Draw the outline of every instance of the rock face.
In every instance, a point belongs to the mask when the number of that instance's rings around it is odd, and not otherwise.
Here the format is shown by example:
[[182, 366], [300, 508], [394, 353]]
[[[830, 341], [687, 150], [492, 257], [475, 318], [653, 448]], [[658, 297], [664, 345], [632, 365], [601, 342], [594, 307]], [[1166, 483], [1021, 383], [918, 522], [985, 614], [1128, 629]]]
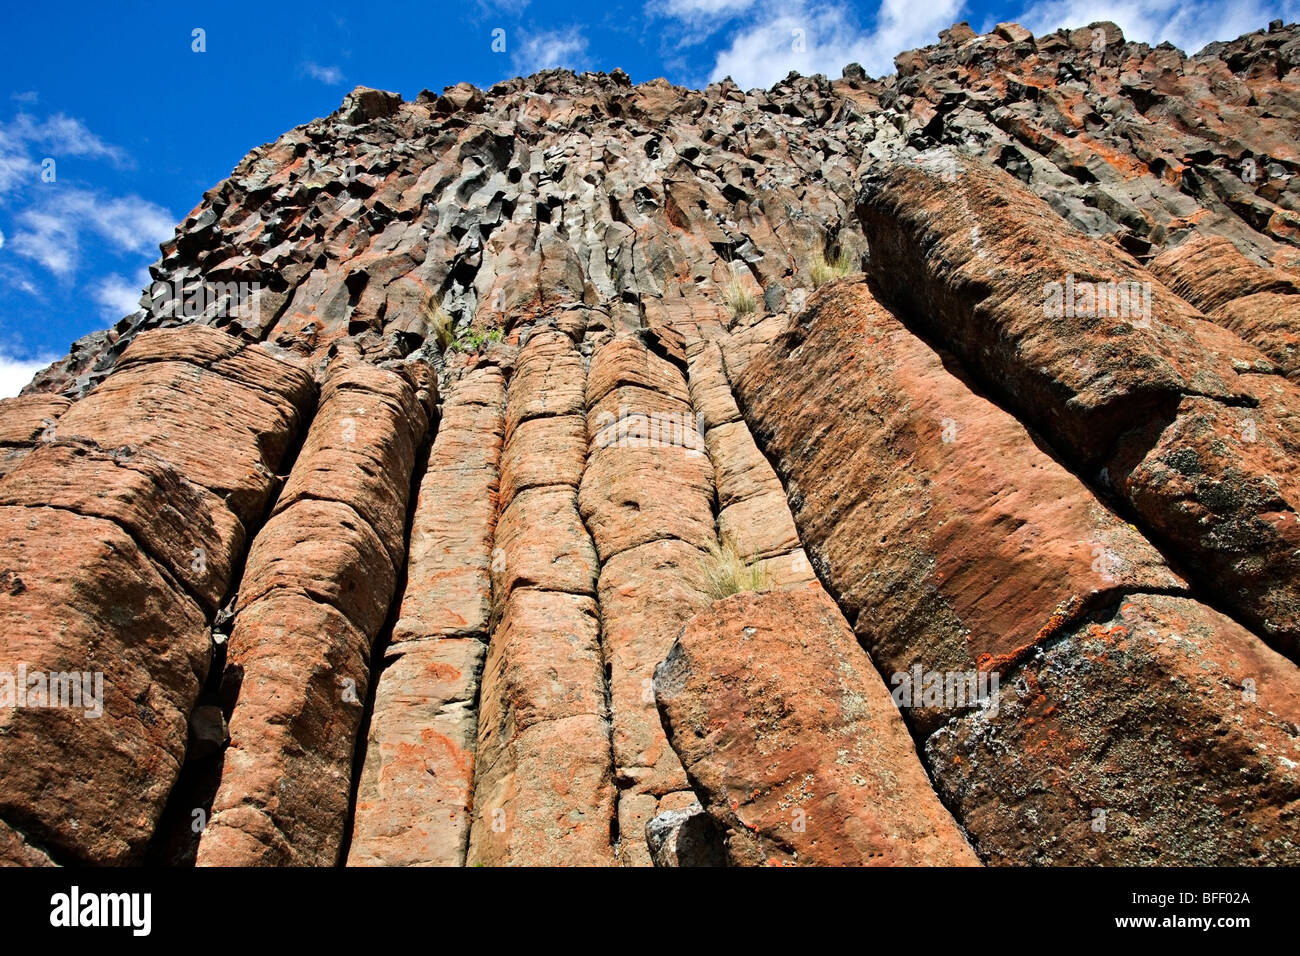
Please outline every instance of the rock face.
[[1300, 151], [1300, 27], [1277, 25], [1194, 54], [1129, 42], [1108, 22], [1039, 37], [1010, 22], [983, 36], [958, 23], [878, 80], [850, 63], [839, 80], [792, 75], [766, 91], [552, 71], [479, 90], [465, 83], [415, 98], [357, 87], [336, 111], [251, 152], [176, 228], [134, 313], [80, 340], [0, 410], [0, 863], [270, 865], [1243, 864], [1300, 862], [1300, 470]]
[[977, 865], [978, 859], [932, 789], [891, 696], [832, 601], [823, 592], [773, 593], [766, 595], [735, 595], [691, 619], [655, 674], [655, 691], [665, 726], [710, 817], [725, 835], [727, 859], [730, 865]]

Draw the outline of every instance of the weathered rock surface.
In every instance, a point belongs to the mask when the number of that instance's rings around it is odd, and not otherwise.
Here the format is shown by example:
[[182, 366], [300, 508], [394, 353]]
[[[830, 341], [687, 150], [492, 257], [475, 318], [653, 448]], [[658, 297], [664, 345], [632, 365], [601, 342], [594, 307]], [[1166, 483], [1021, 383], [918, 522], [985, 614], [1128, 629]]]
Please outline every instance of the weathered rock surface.
[[238, 613], [229, 643], [227, 682], [234, 686], [230, 738], [210, 821], [198, 844], [199, 865], [331, 865], [338, 862], [351, 795], [351, 765], [370, 678], [371, 649], [387, 614], [404, 553], [405, 515], [415, 451], [424, 438], [434, 397], [416, 370], [391, 371], [338, 359], [327, 374], [320, 407], [274, 513], [251, 546], [238, 597]]
[[504, 424], [504, 383], [499, 370], [489, 366], [466, 374], [448, 397], [423, 476], [413, 514], [405, 592], [378, 680], [354, 811], [353, 831], [347, 859], [348, 865], [464, 865], [470, 829], [477, 734], [477, 704], [491, 609], [490, 563], [497, 504], [498, 473]]
[[738, 385], [748, 414], [768, 452], [782, 470], [810, 553], [882, 673], [966, 671], [1004, 665], [1037, 646], [1053, 616], [1068, 617], [1126, 591], [1181, 589], [1182, 583], [1145, 539], [1111, 512], [1085, 485], [1042, 450], [1018, 421], [978, 394], [945, 367], [944, 360], [875, 300], [865, 281], [844, 280], [816, 294], [808, 310], [772, 348], [749, 365]]
[[[719, 823], [733, 862], [878, 862], [1122, 863], [1295, 863], [1295, 657], [1300, 646], [1300, 392], [1296, 328], [1300, 297], [1300, 27], [1278, 24], [1193, 54], [1126, 41], [1110, 22], [1037, 36], [1011, 22], [981, 36], [963, 22], [877, 80], [850, 63], [838, 79], [792, 75], [764, 91], [552, 70], [480, 91], [465, 83], [414, 99], [359, 86], [336, 111], [254, 150], [184, 218], [154, 265], [138, 310], [77, 342], [0, 411], [0, 705], [22, 666], [30, 673], [103, 672], [103, 718], [70, 706], [0, 706], [0, 862], [429, 865], [695, 865], [720, 862]], [[682, 682], [732, 681], [692, 699], [702, 736], [665, 732], [653, 674], [677, 641]], [[765, 636], [720, 640], [736, 608], [754, 608]], [[807, 811], [806, 830], [784, 829], [785, 797]], [[798, 790], [796, 764], [830, 788]]]
[[[211, 330], [194, 328], [151, 333], [136, 340], [135, 359], [106, 387], [78, 402], [59, 418], [53, 434], [0, 482], [3, 517], [4, 634], [0, 636], [0, 661], [11, 676], [20, 664], [35, 674], [78, 674], [78, 689], [103, 695], [93, 707], [5, 707], [0, 760], [7, 781], [0, 815], [57, 860], [127, 864], [141, 857], [185, 758], [188, 720], [210, 666], [208, 618], [226, 591], [232, 569], [242, 556], [246, 520], [263, 512], [276, 470], [314, 396], [314, 384], [298, 367]], [[176, 357], [164, 362], [149, 359], [155, 345]], [[87, 767], [86, 779], [68, 773], [67, 767]]]
[[[872, 279], [912, 324], [958, 355], [966, 369], [1017, 413], [1043, 431], [1049, 442], [1078, 468], [1104, 467], [1098, 480], [1110, 484], [1142, 520], [1144, 530], [1184, 555], [1188, 569], [1284, 653], [1293, 654], [1300, 641], [1300, 553], [1295, 546], [1299, 503], [1295, 459], [1275, 450], [1276, 409], [1260, 407], [1252, 394], [1254, 374], [1240, 374], [1202, 339], [1195, 311], [1104, 243], [1053, 225], [1052, 213], [1003, 172], [954, 158], [957, 176], [947, 193], [956, 198], [951, 204], [934, 201], [941, 180], [925, 165], [901, 164], [868, 179], [860, 209], [879, 264], [899, 255], [927, 263], [919, 282], [897, 270], [874, 266]], [[1143, 310], [1137, 317], [1130, 312], [1135, 289], [1142, 289]], [[1241, 440], [1243, 416], [1255, 423]], [[1066, 305], [1064, 316], [1051, 311], [1062, 297]], [[1117, 299], [1104, 289], [1110, 282], [1122, 291]]]
[[820, 592], [776, 593], [765, 595], [738, 595], [719, 602], [690, 621], [655, 674], [655, 693], [666, 727], [711, 818], [724, 835], [728, 862], [733, 865], [978, 865], [978, 860], [955, 823], [936, 797], [891, 697], [833, 602]]

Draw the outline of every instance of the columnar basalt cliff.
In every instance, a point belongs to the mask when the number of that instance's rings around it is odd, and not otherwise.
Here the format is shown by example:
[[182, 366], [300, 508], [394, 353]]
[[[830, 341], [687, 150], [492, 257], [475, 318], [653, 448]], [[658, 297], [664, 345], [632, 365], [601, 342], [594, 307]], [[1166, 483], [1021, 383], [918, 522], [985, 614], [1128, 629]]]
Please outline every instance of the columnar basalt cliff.
[[1104, 23], [1036, 38], [1013, 23], [982, 36], [958, 23], [883, 79], [792, 75], [765, 92], [553, 71], [479, 90], [464, 84], [414, 99], [358, 87], [336, 112], [256, 149], [187, 216], [163, 248], [137, 312], [75, 344], [0, 411], [0, 859], [15, 864], [462, 866], [1300, 864], [1300, 27], [1280, 24], [1194, 54], [1129, 42]]

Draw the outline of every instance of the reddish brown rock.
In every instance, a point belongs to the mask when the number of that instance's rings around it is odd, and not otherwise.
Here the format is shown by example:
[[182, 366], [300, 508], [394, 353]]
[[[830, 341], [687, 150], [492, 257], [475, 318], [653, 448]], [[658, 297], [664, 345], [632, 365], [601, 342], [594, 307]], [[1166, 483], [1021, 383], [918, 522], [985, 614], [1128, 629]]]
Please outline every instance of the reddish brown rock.
[[499, 606], [516, 587], [532, 587], [578, 594], [593, 594], [597, 575], [596, 554], [576, 507], [574, 490], [568, 486], [558, 485], [530, 489], [519, 493], [501, 515], [497, 525], [492, 573], [494, 602]]
[[1300, 678], [1295, 667], [1230, 620], [1193, 601], [1179, 597], [1134, 595], [1070, 628], [1002, 682], [998, 706], [961, 717], [930, 737], [925, 746], [939, 789], [988, 863], [1023, 865], [1294, 865], [1300, 858], [1300, 832], [1295, 809], [1300, 790], [1300, 744], [1295, 733], [1300, 713]]
[[711, 500], [712, 494], [711, 468], [707, 458], [679, 445], [643, 448], [613, 446], [593, 452], [584, 473], [577, 502], [603, 562], [623, 551], [655, 540], [676, 539], [704, 549], [715, 537]]
[[[1177, 546], [1179, 557], [1200, 580], [1214, 583], [1214, 593], [1276, 649], [1294, 657], [1300, 644], [1300, 459], [1295, 454], [1297, 439], [1291, 429], [1300, 406], [1292, 395], [1292, 421], [1280, 418], [1272, 407], [1232, 408], [1203, 398], [1185, 398], [1172, 415], [1141, 423], [1122, 441], [1108, 467], [1109, 480], [1149, 526]], [[1251, 376], [1265, 382], [1272, 376]]]
[[498, 472], [504, 424], [504, 383], [498, 369], [490, 367], [469, 372], [449, 394], [414, 508], [406, 588], [399, 617], [379, 675], [355, 806], [348, 865], [464, 866], [470, 825], [477, 732], [477, 702], [491, 609], [489, 566], [496, 519]]
[[[655, 708], [652, 687], [654, 668], [665, 655], [684, 623], [710, 603], [700, 582], [705, 556], [699, 549], [680, 541], [662, 539], [616, 554], [602, 567], [599, 590], [603, 641], [609, 668], [609, 688], [613, 717], [613, 749], [622, 802], [627, 792], [659, 795], [685, 787], [680, 764], [664, 736]], [[640, 829], [627, 832], [628, 839], [638, 838], [644, 828], [644, 819]]]
[[36, 443], [54, 441], [57, 433], [56, 424], [58, 418], [71, 404], [68, 400], [44, 393], [34, 393], [0, 400], [0, 477], [10, 471], [25, 457]]
[[66, 399], [43, 393], [35, 393], [0, 400], [0, 445], [11, 446], [17, 445], [29, 446], [48, 435], [44, 440], [49, 441], [55, 437], [58, 417], [72, 404]]
[[823, 593], [730, 596], [689, 621], [654, 677], [655, 694], [665, 726], [710, 817], [724, 834], [729, 864], [738, 865], [978, 865], [977, 858], [933, 790], [890, 695], [835, 606]]
[[509, 441], [519, 423], [531, 418], [583, 413], [585, 373], [581, 356], [568, 336], [555, 331], [541, 331], [532, 336], [521, 352], [509, 386], [509, 402], [505, 425], [505, 439]]
[[395, 584], [395, 570], [380, 538], [352, 507], [341, 502], [306, 499], [272, 517], [254, 539], [240, 586], [238, 607], [243, 610], [276, 591], [291, 590], [328, 604], [342, 612], [358, 629], [373, 636], [384, 621]]
[[518, 493], [527, 489], [551, 485], [565, 485], [577, 490], [586, 460], [586, 424], [582, 415], [565, 415], [526, 420], [517, 426], [501, 464], [500, 501], [508, 507]]
[[356, 796], [354, 826], [347, 862], [349, 866], [464, 866], [470, 826], [476, 746], [476, 706], [485, 645], [476, 638], [444, 638], [404, 642], [391, 648], [378, 679], [364, 765]]
[[[412, 378], [388, 370], [358, 369], [336, 362], [324, 390], [324, 399], [286, 489], [295, 492], [274, 514], [252, 544], [239, 594], [239, 612], [229, 642], [227, 684], [235, 684], [230, 739], [210, 821], [199, 842], [200, 865], [334, 865], [339, 859], [351, 790], [353, 754], [370, 680], [370, 654], [393, 597], [397, 571], [391, 554], [401, 554], [413, 452], [429, 422]], [[360, 450], [345, 432], [353, 427], [370, 438], [371, 450]], [[357, 509], [341, 501], [355, 494], [369, 499]], [[379, 475], [380, 465], [408, 470]], [[361, 512], [376, 516], [377, 528]]]
[[[59, 861], [116, 865], [137, 862], [153, 832], [185, 755], [187, 721], [210, 664], [210, 640], [201, 609], [113, 522], [57, 508], [5, 506], [0, 508], [0, 695], [6, 682], [11, 698], [0, 710], [0, 818]], [[35, 693], [53, 674], [91, 674], [88, 696], [85, 681], [60, 682], [59, 707], [48, 707]], [[20, 668], [29, 676], [27, 706], [15, 706]], [[5, 859], [22, 863], [31, 853], [11, 839]]]
[[812, 558], [882, 672], [962, 671], [999, 666], [1038, 645], [1055, 614], [1066, 616], [1129, 589], [1181, 589], [1182, 583], [1145, 539], [1106, 508], [1082, 483], [1041, 450], [1021, 424], [948, 371], [941, 358], [876, 302], [865, 282], [846, 280], [824, 288], [767, 354], [755, 359], [737, 385], [756, 433], [784, 476], [797, 523]]
[[496, 521], [498, 477], [504, 427], [504, 383], [498, 368], [487, 368], [471, 373], [456, 386], [447, 400], [416, 501], [409, 544], [407, 585], [393, 636], [394, 642], [433, 636], [475, 636], [486, 641], [491, 604], [489, 568]]
[[[1191, 322], [1200, 316], [1132, 261], [1104, 243], [1066, 228], [1052, 210], [1005, 172], [954, 154], [947, 156], [953, 176], [927, 163], [898, 163], [865, 179], [857, 210], [872, 248], [872, 275], [889, 302], [980, 374], [982, 380], [1074, 457], [1087, 463], [1099, 460], [1129, 423], [1188, 392], [1237, 402], [1243, 396], [1232, 369], [1197, 342]], [[891, 267], [898, 262], [916, 262], [922, 273]], [[1105, 287], [1106, 307], [1099, 306], [1096, 283]], [[1106, 284], [1116, 283], [1114, 302]]]
[[1300, 294], [1300, 282], [1285, 272], [1261, 264], [1243, 255], [1232, 241], [1221, 236], [1194, 234], [1180, 245], [1156, 257], [1149, 265], [1150, 270], [1172, 290], [1205, 313], [1210, 314], [1235, 300], [1261, 293]]
[[395, 372], [359, 363], [336, 361], [328, 372], [318, 412], [299, 455], [299, 460], [275, 504], [276, 515], [302, 501], [314, 499], [340, 501], [350, 505], [383, 541], [394, 566], [401, 567], [405, 552], [406, 501], [417, 448], [427, 429], [431, 410], [437, 400], [437, 387], [424, 364], [407, 364]]
[[473, 818], [467, 861], [469, 865], [605, 865], [614, 863], [610, 833], [615, 809], [597, 606], [591, 597], [529, 589], [517, 589], [510, 595], [489, 646], [481, 693]]
[[1283, 373], [1294, 380], [1300, 378], [1300, 294], [1285, 295], [1271, 292], [1264, 292], [1238, 298], [1218, 308], [1211, 317], [1214, 321], [1256, 345], [1275, 362]]
[[293, 590], [278, 589], [240, 612], [231, 636], [227, 679], [237, 683], [238, 698], [229, 723], [230, 747], [224, 752], [221, 781], [207, 826], [200, 839], [197, 860], [199, 866], [336, 865], [350, 796], [351, 762], [366, 693], [370, 639], [333, 606]]
[[[177, 330], [163, 330], [138, 337], [117, 370], [90, 395], [75, 404], [58, 420], [59, 439], [87, 438], [108, 449], [129, 445], [164, 458], [187, 478], [221, 497], [247, 527], [259, 520], [276, 485], [276, 469], [291, 445], [314, 392], [312, 382], [299, 367], [271, 356], [256, 345], [244, 348], [229, 359], [210, 360], [207, 349], [211, 336], [237, 342], [224, 333], [194, 327]], [[148, 345], [150, 360], [127, 361], [133, 350], [142, 355]], [[175, 359], [154, 359], [154, 351], [175, 354]]]
[[34, 507], [49, 505], [90, 517], [104, 518], [117, 524], [195, 598], [209, 614], [216, 612], [231, 584], [232, 565], [243, 553], [245, 535], [243, 526], [214, 494], [188, 481], [157, 455], [120, 448], [109, 452], [81, 442], [42, 443], [0, 486], [0, 504]]

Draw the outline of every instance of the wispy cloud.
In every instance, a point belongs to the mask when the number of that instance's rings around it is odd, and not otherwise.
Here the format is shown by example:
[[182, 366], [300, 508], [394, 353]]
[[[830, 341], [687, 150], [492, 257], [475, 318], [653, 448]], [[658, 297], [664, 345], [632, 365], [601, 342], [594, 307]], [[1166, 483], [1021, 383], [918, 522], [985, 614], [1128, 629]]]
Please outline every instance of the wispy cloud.
[[0, 399], [16, 396], [31, 380], [36, 373], [51, 363], [55, 357], [49, 356], [27, 360], [15, 358], [0, 348]]
[[340, 68], [330, 65], [323, 65], [310, 61], [303, 64], [302, 71], [311, 78], [328, 85], [338, 85], [344, 81], [344, 74]]
[[[858, 22], [847, 6], [815, 5], [809, 0], [786, 1], [764, 0], [743, 6], [744, 15], [731, 26], [731, 43], [717, 53], [709, 80], [714, 81], [729, 76], [743, 88], [767, 87], [793, 70], [805, 75], [820, 73], [836, 78], [849, 62], [858, 62], [873, 76], [893, 72], [893, 56], [904, 50], [937, 42], [937, 33], [959, 19], [965, 0], [938, 0], [925, 4], [909, 0], [882, 0], [870, 25]], [[712, 8], [720, 18], [733, 18], [736, 10], [725, 0], [666, 0], [664, 9], [680, 6], [685, 17], [699, 17]]]
[[95, 134], [80, 120], [62, 113], [54, 114], [40, 120], [26, 113], [19, 113], [11, 122], [0, 127], [0, 139], [14, 145], [30, 143], [58, 156], [74, 156], [107, 160], [118, 166], [128, 165], [128, 158], [123, 150], [107, 143]]
[[1300, 2], [1261, 2], [1257, 0], [1239, 0], [1226, 4], [1216, 0], [1045, 0], [1027, 6], [1017, 20], [1036, 33], [1051, 32], [1061, 27], [1076, 28], [1100, 21], [1110, 21], [1119, 26], [1126, 39], [1154, 45], [1167, 40], [1188, 53], [1195, 53], [1214, 40], [1229, 40], [1262, 27], [1270, 20], [1279, 17], [1292, 21], [1300, 17]]
[[109, 274], [91, 286], [92, 299], [100, 306], [100, 316], [110, 321], [114, 321], [139, 309], [139, 301], [143, 290], [149, 283], [148, 269], [141, 269], [134, 279], [128, 279], [116, 273]]
[[39, 100], [39, 95], [37, 91], [24, 91], [11, 93], [10, 98], [16, 102], [28, 104], [36, 104]]
[[585, 59], [588, 46], [588, 41], [579, 28], [573, 26], [552, 31], [538, 32], [527, 35], [512, 53], [512, 64], [519, 75], [528, 75], [542, 70], [556, 68], [568, 68], [577, 71]]
[[173, 233], [174, 219], [167, 209], [137, 196], [107, 197], [85, 190], [68, 188], [48, 192], [40, 202], [23, 210], [14, 218], [19, 226], [8, 244], [15, 254], [34, 261], [61, 278], [70, 277], [78, 265], [82, 237], [89, 233], [106, 241], [116, 254], [153, 252], [158, 244]]

